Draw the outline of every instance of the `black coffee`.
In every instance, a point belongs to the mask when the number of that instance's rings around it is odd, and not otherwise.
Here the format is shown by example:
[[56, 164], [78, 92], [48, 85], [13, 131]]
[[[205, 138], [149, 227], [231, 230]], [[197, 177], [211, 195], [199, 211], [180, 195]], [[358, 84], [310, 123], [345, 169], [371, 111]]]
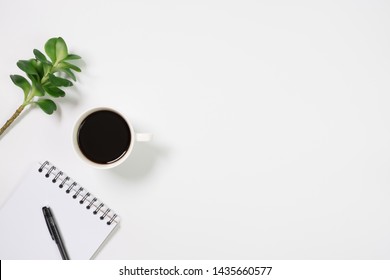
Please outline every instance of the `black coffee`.
[[90, 114], [84, 119], [79, 128], [77, 138], [79, 147], [84, 156], [95, 163], [104, 164], [112, 163], [122, 158], [130, 147], [131, 139], [130, 129], [126, 121], [121, 116], [114, 112], [107, 110], [102, 110]]

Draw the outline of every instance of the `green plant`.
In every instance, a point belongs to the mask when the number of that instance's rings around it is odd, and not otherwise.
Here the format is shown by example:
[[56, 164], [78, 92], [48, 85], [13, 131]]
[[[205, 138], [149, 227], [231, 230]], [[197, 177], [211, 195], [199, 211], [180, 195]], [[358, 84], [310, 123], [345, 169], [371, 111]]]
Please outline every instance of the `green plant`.
[[57, 109], [57, 105], [51, 98], [65, 97], [65, 93], [62, 87], [69, 87], [73, 85], [69, 78], [76, 82], [76, 77], [73, 71], [81, 72], [80, 68], [68, 62], [72, 60], [77, 60], [82, 57], [74, 54], [69, 54], [67, 46], [62, 37], [48, 39], [44, 47], [47, 57], [40, 51], [36, 49], [33, 50], [35, 58], [27, 60], [19, 60], [17, 63], [18, 68], [24, 72], [29, 80], [22, 76], [18, 75], [11, 75], [10, 77], [13, 83], [24, 91], [24, 101], [10, 118], [0, 129], [0, 137], [4, 132], [15, 120], [25, 108], [26, 106], [34, 104], [41, 108], [45, 113], [50, 115]]

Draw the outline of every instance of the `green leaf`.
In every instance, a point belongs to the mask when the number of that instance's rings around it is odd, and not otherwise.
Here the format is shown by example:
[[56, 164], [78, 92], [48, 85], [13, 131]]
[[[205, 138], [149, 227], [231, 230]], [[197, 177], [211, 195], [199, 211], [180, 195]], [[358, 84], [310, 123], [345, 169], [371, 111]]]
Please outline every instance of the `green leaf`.
[[54, 76], [53, 74], [49, 74], [49, 80], [54, 86], [61, 87], [61, 86], [68, 87], [73, 85], [74, 84], [70, 81], [66, 79]]
[[32, 81], [32, 90], [35, 96], [43, 96], [45, 95], [45, 91], [40, 82], [39, 82], [35, 79], [31, 79]]
[[37, 81], [37, 75], [27, 74], [28, 77], [32, 82], [33, 85], [35, 81], [36, 83]]
[[45, 76], [51, 71], [52, 67], [52, 66], [47, 64], [43, 64], [44, 76]]
[[43, 63], [37, 60], [33, 59], [31, 59], [30, 62], [31, 64], [35, 69], [39, 77], [39, 81], [40, 80], [43, 78], [44, 74]]
[[53, 86], [45, 86], [43, 87], [44, 89], [50, 96], [58, 98], [56, 97], [63, 97], [65, 96], [65, 92], [57, 87]]
[[64, 68], [60, 69], [60, 70], [65, 73], [74, 81], [76, 81], [76, 77], [75, 75], [70, 69], [66, 68]]
[[23, 60], [19, 60], [17, 63], [17, 65], [20, 69], [28, 74], [38, 75], [37, 71], [36, 70], [32, 64], [31, 61]]
[[47, 114], [51, 115], [57, 108], [56, 104], [51, 100], [49, 99], [40, 99], [37, 101], [33, 103], [35, 103]]
[[68, 68], [73, 70], [77, 72], [81, 72], [81, 69], [75, 65], [71, 64], [72, 63], [64, 62], [64, 61], [58, 64], [59, 69], [60, 68]]
[[70, 54], [63, 60], [76, 60], [81, 59], [81, 57], [75, 54]]
[[67, 57], [68, 55], [68, 49], [66, 44], [63, 38], [59, 37], [57, 40], [56, 45], [56, 59], [57, 61], [61, 61]]
[[33, 52], [37, 60], [40, 61], [45, 64], [51, 65], [51, 62], [47, 60], [46, 56], [43, 53], [36, 49], [34, 49]]
[[22, 89], [24, 93], [24, 99], [25, 101], [28, 95], [31, 90], [31, 85], [23, 76], [17, 75], [10, 75], [10, 77], [14, 84]]
[[58, 39], [56, 38], [50, 38], [46, 43], [44, 47], [46, 53], [54, 64], [56, 61], [56, 44]]

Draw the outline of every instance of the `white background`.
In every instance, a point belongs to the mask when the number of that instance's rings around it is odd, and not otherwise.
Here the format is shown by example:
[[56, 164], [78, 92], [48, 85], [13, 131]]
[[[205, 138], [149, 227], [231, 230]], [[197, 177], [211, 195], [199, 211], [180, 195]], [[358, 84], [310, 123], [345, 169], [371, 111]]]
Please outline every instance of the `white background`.
[[[31, 58], [33, 48], [41, 49], [48, 38], [62, 35], [71, 51], [83, 57], [79, 81], [58, 104], [60, 108], [54, 116], [47, 116], [37, 108], [28, 109], [0, 140], [0, 204], [4, 201], [35, 161], [49, 159], [116, 210], [122, 219], [120, 228], [98, 254], [97, 259], [384, 259], [390, 258], [390, 125], [390, 17], [390, 4], [385, 1], [47, 1], [0, 0], [0, 120], [4, 123], [22, 102], [22, 91], [11, 83], [9, 74], [22, 74], [16, 66], [17, 60]], [[81, 162], [73, 150], [71, 140], [73, 124], [82, 112], [96, 106], [111, 106], [123, 112], [132, 122], [137, 131], [154, 133], [154, 141], [149, 144], [138, 144], [125, 164], [112, 170], [96, 170]]]

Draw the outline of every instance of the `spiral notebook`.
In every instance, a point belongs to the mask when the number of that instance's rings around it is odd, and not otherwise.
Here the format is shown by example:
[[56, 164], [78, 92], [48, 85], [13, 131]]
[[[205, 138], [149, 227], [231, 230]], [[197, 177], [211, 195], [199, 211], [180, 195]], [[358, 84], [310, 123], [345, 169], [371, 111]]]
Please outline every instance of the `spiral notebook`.
[[62, 171], [49, 162], [45, 161], [36, 165], [0, 209], [0, 259], [61, 259], [58, 247], [51, 237], [42, 212], [42, 206], [49, 206], [52, 211], [70, 259], [91, 259], [119, 222], [118, 216], [100, 200]]

